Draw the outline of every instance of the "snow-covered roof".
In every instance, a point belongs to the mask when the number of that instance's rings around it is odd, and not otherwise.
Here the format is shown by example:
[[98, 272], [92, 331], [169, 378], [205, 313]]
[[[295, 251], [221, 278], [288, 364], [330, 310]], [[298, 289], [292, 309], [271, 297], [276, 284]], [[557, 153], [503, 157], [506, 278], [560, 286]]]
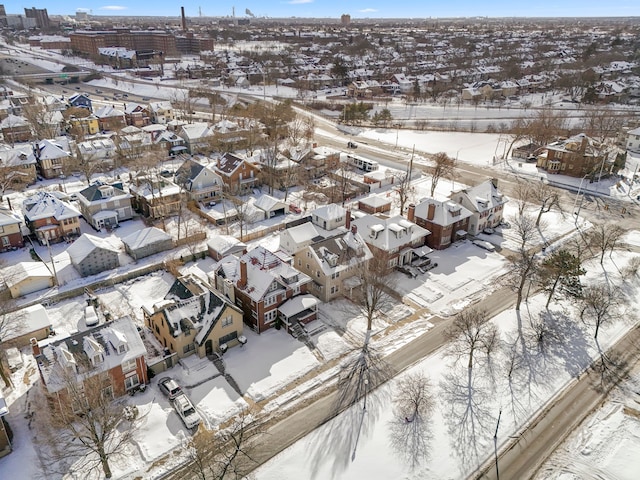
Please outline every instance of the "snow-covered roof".
[[123, 238], [122, 237], [122, 242], [132, 250], [135, 250], [146, 246], [171, 240], [171, 236], [159, 228], [153, 227], [148, 227], [133, 233]]
[[77, 209], [70, 204], [64, 202], [58, 198], [52, 193], [43, 191], [39, 191], [23, 200], [23, 212], [26, 219], [32, 221], [54, 217], [58, 221], [71, 218], [79, 217], [81, 214]]
[[4, 209], [0, 209], [0, 227], [20, 223], [21, 221], [13, 212]]
[[46, 310], [41, 304], [36, 304], [17, 311], [10, 314], [10, 325], [1, 341], [6, 341], [44, 329], [53, 326]]
[[[473, 215], [471, 211], [459, 204], [450, 200], [448, 201], [441, 201], [430, 198], [423, 201], [416, 205], [415, 210], [415, 216], [419, 218], [425, 219], [437, 225], [448, 226], [465, 219]], [[428, 219], [428, 215], [429, 205], [434, 205], [433, 219]]]
[[19, 283], [28, 278], [36, 278], [41, 277], [52, 278], [53, 276], [44, 262], [19, 262], [12, 266], [6, 268], [2, 271], [2, 275], [8, 287], [11, 287]]
[[223, 255], [224, 255], [230, 250], [235, 248], [233, 247], [242, 248], [246, 248], [246, 244], [234, 237], [229, 235], [214, 235], [207, 241], [207, 246], [211, 249]]
[[193, 275], [177, 278], [163, 301], [154, 305], [154, 313], [161, 312], [165, 319], [174, 338], [192, 329], [198, 329], [194, 339], [198, 344], [202, 344], [227, 307], [240, 312], [239, 308], [232, 304], [225, 298], [209, 288], [199, 279]]
[[81, 262], [96, 249], [103, 249], [112, 251], [117, 253], [119, 250], [108, 241], [99, 237], [84, 233], [80, 236], [66, 251], [73, 263], [77, 264]]
[[346, 211], [343, 207], [334, 203], [332, 203], [317, 208], [311, 211], [312, 216], [315, 216], [324, 220], [332, 221], [338, 218], [344, 218]]
[[263, 194], [255, 200], [254, 205], [258, 208], [266, 212], [268, 212], [279, 209], [286, 208], [286, 204], [283, 202], [273, 197], [266, 194]]
[[286, 301], [279, 306], [278, 307], [278, 311], [288, 318], [304, 311], [315, 307], [322, 302], [311, 294], [304, 294], [295, 296]]
[[358, 231], [366, 242], [377, 247], [385, 251], [390, 251], [414, 242], [424, 240], [430, 232], [398, 215], [390, 218], [374, 216], [375, 215], [364, 215], [352, 221], [352, 225], [356, 226]]
[[467, 208], [473, 212], [483, 212], [497, 207], [506, 203], [508, 200], [498, 189], [492, 180], [488, 180], [473, 187], [457, 192], [451, 193], [451, 198], [456, 199], [458, 203], [464, 203]]
[[[41, 355], [37, 357], [39, 368], [49, 392], [53, 393], [64, 388], [66, 384], [65, 374], [63, 368], [67, 366], [83, 364], [82, 358], [87, 358], [87, 353], [95, 350], [103, 353], [102, 361], [86, 373], [82, 372], [76, 376], [77, 381], [81, 381], [83, 375], [93, 375], [110, 370], [125, 363], [143, 356], [147, 353], [145, 347], [134, 323], [130, 317], [126, 316], [110, 322], [73, 335], [69, 337], [41, 347]], [[127, 346], [122, 352], [114, 346], [122, 343], [124, 337]]]

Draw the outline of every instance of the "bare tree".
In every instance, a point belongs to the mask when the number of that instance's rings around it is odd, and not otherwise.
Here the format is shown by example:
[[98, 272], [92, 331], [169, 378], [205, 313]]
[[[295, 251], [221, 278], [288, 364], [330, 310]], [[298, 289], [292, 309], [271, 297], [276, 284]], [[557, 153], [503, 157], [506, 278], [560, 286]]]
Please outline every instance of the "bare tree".
[[433, 164], [431, 176], [432, 181], [431, 185], [430, 196], [433, 197], [435, 190], [440, 179], [445, 178], [449, 178], [454, 175], [456, 167], [456, 159], [451, 158], [445, 152], [440, 152], [435, 154], [432, 158]]
[[53, 120], [53, 113], [48, 110], [42, 101], [37, 98], [31, 98], [29, 102], [22, 107], [22, 114], [29, 122], [34, 131], [35, 136], [40, 139], [49, 139], [54, 138], [59, 135], [59, 127]]
[[534, 225], [539, 226], [543, 214], [549, 212], [554, 207], [561, 209], [559, 201], [559, 195], [556, 189], [547, 183], [542, 181], [533, 183], [531, 190], [531, 199], [541, 205]]
[[399, 380], [395, 390], [394, 407], [394, 417], [389, 423], [392, 447], [399, 455], [407, 460], [412, 468], [416, 468], [428, 455], [428, 446], [430, 438], [429, 420], [434, 406], [433, 398], [430, 393], [431, 387], [429, 380], [422, 372], [408, 374]]
[[48, 405], [41, 409], [47, 413], [39, 417], [42, 423], [39, 427], [39, 436], [47, 462], [52, 469], [60, 468], [67, 472], [69, 468], [78, 469], [84, 473], [102, 469], [106, 478], [111, 478], [112, 474], [110, 460], [130, 454], [129, 448], [134, 435], [139, 428], [141, 417], [134, 406], [127, 406], [122, 399], [113, 400], [113, 380], [107, 372], [92, 374], [90, 365], [79, 365], [80, 373], [61, 368], [56, 371], [63, 389], [48, 398]]
[[505, 277], [505, 283], [510, 289], [516, 292], [517, 296], [515, 310], [519, 312], [524, 295], [524, 290], [527, 284], [531, 285], [536, 274], [538, 266], [538, 262], [536, 258], [535, 252], [522, 249], [514, 255], [508, 258], [510, 265], [509, 271]]
[[626, 231], [621, 227], [617, 225], [598, 223], [600, 224], [595, 224], [588, 234], [588, 239], [589, 245], [598, 251], [600, 258], [600, 264], [603, 264], [605, 254], [609, 251], [610, 255], [615, 250], [620, 247], [621, 241]]
[[398, 203], [400, 210], [400, 215], [404, 215], [405, 207], [411, 200], [415, 194], [415, 187], [411, 184], [411, 180], [408, 172], [403, 172], [394, 174], [394, 179], [395, 191], [398, 196]]
[[231, 420], [229, 424], [216, 430], [200, 429], [195, 436], [190, 439], [186, 446], [189, 458], [185, 471], [203, 480], [214, 479], [218, 480], [231, 479], [237, 480], [244, 479], [258, 464], [254, 457], [255, 452], [260, 448], [261, 437], [265, 431], [253, 410], [244, 410]]
[[524, 213], [523, 215], [517, 216], [512, 219], [512, 230], [518, 238], [520, 242], [518, 250], [522, 251], [532, 244], [535, 240], [538, 229], [536, 221], [531, 215]]
[[584, 133], [602, 143], [615, 138], [630, 116], [625, 112], [620, 112], [609, 107], [600, 105], [588, 107], [583, 113], [582, 129]]
[[606, 283], [584, 286], [581, 296], [578, 301], [581, 320], [592, 322], [595, 326], [594, 338], [597, 338], [601, 325], [612, 319], [617, 311], [619, 305], [618, 294]]
[[518, 179], [514, 188], [513, 193], [513, 199], [517, 202], [518, 214], [519, 216], [523, 216], [527, 206], [531, 201], [532, 195], [530, 182]]
[[483, 351], [488, 357], [497, 349], [499, 342], [499, 333], [497, 327], [489, 322], [489, 319], [485, 311], [471, 308], [456, 315], [452, 324], [445, 332], [446, 338], [451, 339], [450, 352], [458, 358], [464, 357], [468, 357], [468, 368], [472, 370], [474, 363], [474, 355], [479, 351]]

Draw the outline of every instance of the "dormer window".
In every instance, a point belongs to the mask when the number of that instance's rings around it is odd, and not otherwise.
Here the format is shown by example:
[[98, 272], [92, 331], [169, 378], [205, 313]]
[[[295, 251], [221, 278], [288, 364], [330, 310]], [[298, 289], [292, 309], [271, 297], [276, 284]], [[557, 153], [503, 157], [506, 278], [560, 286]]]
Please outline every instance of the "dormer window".
[[92, 357], [92, 364], [95, 366], [97, 366], [103, 363], [104, 361], [104, 356], [100, 353], [98, 353]]

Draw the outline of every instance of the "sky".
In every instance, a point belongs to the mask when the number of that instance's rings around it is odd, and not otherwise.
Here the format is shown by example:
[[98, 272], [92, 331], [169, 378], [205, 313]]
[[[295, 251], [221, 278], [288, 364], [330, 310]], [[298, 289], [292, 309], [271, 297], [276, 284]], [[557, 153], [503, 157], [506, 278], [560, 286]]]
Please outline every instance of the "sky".
[[478, 2], [474, 0], [452, 0], [445, 2], [438, 0], [403, 0], [397, 3], [386, 0], [352, 0], [348, 3], [341, 0], [245, 0], [241, 2], [194, 2], [166, 0], [155, 0], [152, 7], [148, 3], [129, 0], [44, 0], [32, 1], [27, 5], [16, 1], [3, 1], [7, 14], [24, 14], [24, 7], [46, 8], [49, 14], [60, 14], [73, 15], [79, 9], [89, 11], [94, 15], [159, 16], [180, 16], [180, 6], [185, 6], [186, 16], [198, 17], [200, 7], [203, 16], [231, 16], [233, 5], [237, 17], [244, 17], [246, 8], [258, 17], [324, 17], [339, 18], [341, 14], [349, 14], [354, 18], [411, 18], [464, 17], [482, 16], [493, 17], [565, 17], [640, 16], [640, 3], [636, 0], [612, 0], [605, 2], [597, 0], [568, 0], [561, 2], [554, 0], [540, 0], [536, 2], [514, 2], [510, 0], [496, 0], [492, 2]]

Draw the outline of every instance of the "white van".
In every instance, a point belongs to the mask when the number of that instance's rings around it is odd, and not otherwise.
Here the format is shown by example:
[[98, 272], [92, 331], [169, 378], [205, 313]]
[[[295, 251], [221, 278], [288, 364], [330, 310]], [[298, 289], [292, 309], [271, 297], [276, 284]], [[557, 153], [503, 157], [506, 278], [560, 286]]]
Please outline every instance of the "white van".
[[97, 325], [99, 323], [99, 319], [95, 310], [93, 306], [87, 306], [85, 309], [85, 323], [88, 327]]

